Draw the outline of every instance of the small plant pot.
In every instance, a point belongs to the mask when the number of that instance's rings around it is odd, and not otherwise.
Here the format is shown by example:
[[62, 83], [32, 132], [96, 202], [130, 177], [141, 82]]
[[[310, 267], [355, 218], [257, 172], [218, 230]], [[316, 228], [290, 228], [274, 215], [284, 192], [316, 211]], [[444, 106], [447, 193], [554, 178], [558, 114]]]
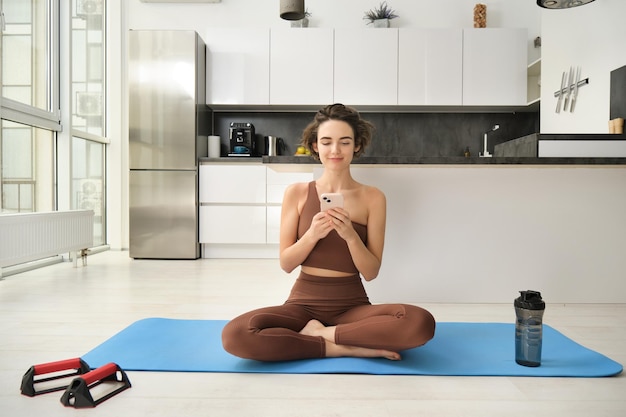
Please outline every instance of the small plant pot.
[[305, 18], [299, 20], [293, 21], [291, 21], [291, 27], [293, 28], [297, 28], [308, 27], [309, 25], [309, 19], [305, 17]]
[[375, 28], [389, 28], [390, 26], [390, 19], [377, 19], [373, 21], [373, 23]]

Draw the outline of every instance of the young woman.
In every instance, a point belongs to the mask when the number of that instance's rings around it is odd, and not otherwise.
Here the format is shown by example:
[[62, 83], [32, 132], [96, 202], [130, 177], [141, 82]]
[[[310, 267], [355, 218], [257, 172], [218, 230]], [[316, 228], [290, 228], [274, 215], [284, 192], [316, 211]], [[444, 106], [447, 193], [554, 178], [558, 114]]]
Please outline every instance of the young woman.
[[[392, 360], [401, 360], [400, 351], [423, 345], [434, 336], [435, 320], [429, 312], [417, 306], [404, 304], [371, 305], [362, 283], [376, 278], [380, 269], [384, 244], [386, 217], [386, 198], [378, 188], [356, 182], [351, 175], [350, 166], [353, 158], [361, 155], [371, 140], [373, 125], [361, 118], [358, 112], [341, 104], [334, 104], [321, 108], [303, 132], [302, 143], [325, 166], [322, 176], [314, 182], [293, 184], [286, 190], [282, 206], [280, 237], [280, 266], [288, 273], [301, 266], [300, 273], [284, 305], [262, 308], [246, 313], [230, 321], [224, 328], [222, 336], [224, 349], [235, 356], [263, 361], [275, 361], [342, 356], [365, 357], [382, 357]], [[320, 211], [320, 197], [324, 193], [341, 193], [344, 201], [343, 207]]]

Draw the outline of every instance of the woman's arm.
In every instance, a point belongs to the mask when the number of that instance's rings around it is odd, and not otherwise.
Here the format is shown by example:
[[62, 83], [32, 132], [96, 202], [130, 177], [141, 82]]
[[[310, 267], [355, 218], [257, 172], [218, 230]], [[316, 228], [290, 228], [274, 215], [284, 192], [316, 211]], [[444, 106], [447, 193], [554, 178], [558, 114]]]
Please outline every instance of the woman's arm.
[[298, 183], [290, 186], [286, 189], [282, 205], [281, 213], [280, 236], [280, 265], [283, 270], [289, 273], [302, 264], [314, 247], [318, 240], [326, 236], [332, 228], [328, 221], [324, 221], [325, 216], [324, 213], [318, 213], [314, 216], [310, 227], [302, 237], [298, 240], [297, 236], [300, 212], [308, 195], [308, 183]]

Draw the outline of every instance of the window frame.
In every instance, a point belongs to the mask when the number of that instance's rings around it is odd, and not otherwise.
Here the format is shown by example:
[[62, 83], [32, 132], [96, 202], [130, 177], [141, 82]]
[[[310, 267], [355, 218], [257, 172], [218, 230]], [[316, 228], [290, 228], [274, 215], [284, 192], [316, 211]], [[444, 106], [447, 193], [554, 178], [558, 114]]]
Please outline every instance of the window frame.
[[[2, 111], [2, 118], [11, 121], [57, 132], [62, 131], [60, 101], [60, 0], [47, 0], [46, 5], [48, 12], [46, 18], [48, 29], [48, 36], [46, 44], [46, 61], [47, 83], [49, 101], [48, 106], [50, 110], [46, 110], [29, 105], [4, 97], [0, 97], [0, 107]], [[0, 86], [2, 82], [2, 72], [0, 68]], [[1, 19], [4, 23], [4, 13]]]

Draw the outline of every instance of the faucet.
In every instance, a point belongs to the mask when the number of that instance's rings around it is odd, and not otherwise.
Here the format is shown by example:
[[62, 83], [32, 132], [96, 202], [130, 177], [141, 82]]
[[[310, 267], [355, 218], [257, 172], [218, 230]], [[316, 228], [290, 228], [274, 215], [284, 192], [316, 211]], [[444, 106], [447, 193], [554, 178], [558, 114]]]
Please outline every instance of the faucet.
[[492, 154], [489, 153], [487, 149], [487, 139], [488, 133], [492, 132], [499, 129], [499, 124], [496, 124], [489, 130], [484, 133], [483, 146], [483, 152], [479, 154], [482, 157], [492, 157]]

